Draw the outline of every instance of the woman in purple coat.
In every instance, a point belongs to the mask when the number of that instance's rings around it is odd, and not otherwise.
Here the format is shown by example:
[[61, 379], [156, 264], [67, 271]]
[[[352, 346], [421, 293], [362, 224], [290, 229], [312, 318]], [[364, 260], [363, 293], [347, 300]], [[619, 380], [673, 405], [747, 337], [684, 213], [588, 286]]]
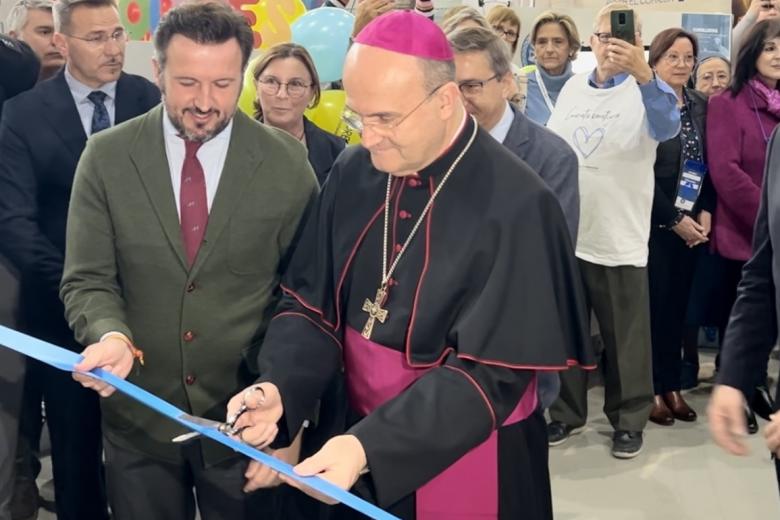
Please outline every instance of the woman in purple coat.
[[[780, 79], [780, 19], [769, 19], [756, 24], [746, 37], [740, 49], [730, 89], [709, 99], [707, 130], [708, 163], [717, 198], [712, 235], [712, 247], [724, 260], [723, 295], [720, 328], [722, 338], [736, 295], [736, 288], [741, 276], [742, 265], [750, 258], [754, 222], [757, 214], [762, 183], [767, 144], [775, 127], [780, 121], [780, 92], [777, 87]], [[756, 374], [756, 392], [750, 402], [755, 411], [763, 416], [771, 413], [772, 400], [766, 389], [766, 373]]]

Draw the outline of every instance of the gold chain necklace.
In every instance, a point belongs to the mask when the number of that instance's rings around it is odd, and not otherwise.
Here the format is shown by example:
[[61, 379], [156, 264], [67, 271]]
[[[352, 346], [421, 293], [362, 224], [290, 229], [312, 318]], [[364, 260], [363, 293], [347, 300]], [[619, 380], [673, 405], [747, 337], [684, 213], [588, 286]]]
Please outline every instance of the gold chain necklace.
[[361, 309], [369, 315], [361, 334], [366, 339], [370, 340], [376, 320], [383, 324], [387, 319], [390, 312], [382, 307], [387, 295], [388, 283], [396, 267], [432, 206], [435, 199], [452, 173], [473, 144], [477, 134], [478, 127], [475, 121], [471, 137], [465, 147], [456, 158], [444, 176], [427, 203], [388, 271], [387, 264], [388, 236], [391, 186], [393, 177], [388, 174], [384, 213], [384, 223], [382, 269], [382, 279], [373, 302], [367, 298]]

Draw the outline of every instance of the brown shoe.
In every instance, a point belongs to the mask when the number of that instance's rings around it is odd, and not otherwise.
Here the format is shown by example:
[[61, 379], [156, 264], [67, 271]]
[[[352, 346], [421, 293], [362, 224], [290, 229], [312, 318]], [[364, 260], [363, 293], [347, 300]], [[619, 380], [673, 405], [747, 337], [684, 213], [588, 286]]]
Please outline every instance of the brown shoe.
[[654, 404], [649, 419], [653, 422], [662, 426], [670, 426], [674, 424], [674, 417], [672, 412], [667, 405], [661, 395], [656, 395], [654, 398]]
[[692, 422], [697, 420], [697, 413], [685, 402], [680, 392], [678, 390], [664, 394], [664, 399], [667, 405], [676, 419], [687, 422]]

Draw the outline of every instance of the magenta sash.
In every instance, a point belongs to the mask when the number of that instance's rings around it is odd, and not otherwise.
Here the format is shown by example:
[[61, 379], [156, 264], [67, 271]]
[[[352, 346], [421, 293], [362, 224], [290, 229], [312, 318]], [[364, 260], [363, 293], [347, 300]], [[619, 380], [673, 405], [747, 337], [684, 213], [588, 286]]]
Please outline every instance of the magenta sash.
[[[494, 430], [487, 440], [472, 450], [416, 492], [416, 520], [484, 520], [498, 518], [498, 433]], [[346, 382], [351, 406], [362, 415], [367, 415], [384, 403], [401, 393], [431, 368], [415, 368], [409, 365], [403, 353], [365, 339], [354, 329], [346, 328], [344, 350]], [[526, 419], [537, 407], [536, 377], [534, 377], [516, 408], [503, 425], [509, 425]]]

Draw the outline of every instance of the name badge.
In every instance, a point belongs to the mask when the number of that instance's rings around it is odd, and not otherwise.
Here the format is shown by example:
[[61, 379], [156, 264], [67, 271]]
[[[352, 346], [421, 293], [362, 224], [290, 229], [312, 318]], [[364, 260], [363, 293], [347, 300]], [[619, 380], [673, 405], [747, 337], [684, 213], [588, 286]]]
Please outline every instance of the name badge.
[[701, 192], [703, 180], [707, 172], [707, 166], [698, 161], [687, 159], [684, 164], [675, 199], [675, 207], [680, 210], [685, 211], [692, 211], [696, 203]]

